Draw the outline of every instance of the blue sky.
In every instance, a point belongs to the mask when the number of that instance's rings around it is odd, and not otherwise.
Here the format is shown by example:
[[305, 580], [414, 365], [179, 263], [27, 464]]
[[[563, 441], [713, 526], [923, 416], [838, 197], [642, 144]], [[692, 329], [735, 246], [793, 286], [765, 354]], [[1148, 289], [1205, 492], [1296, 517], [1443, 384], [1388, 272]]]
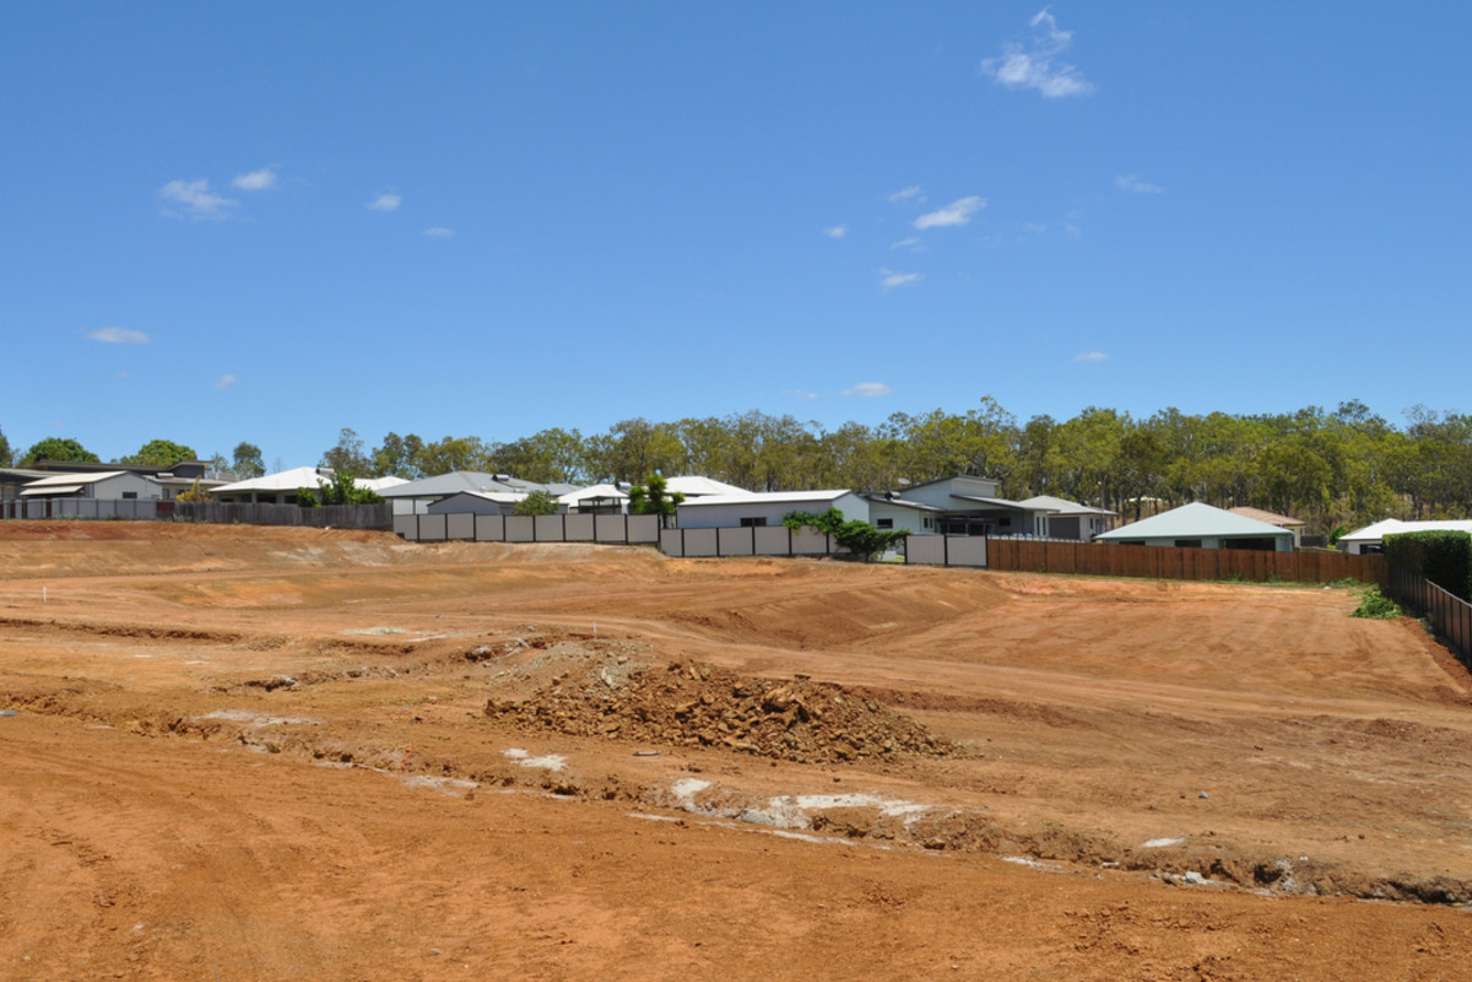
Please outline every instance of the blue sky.
[[18, 5], [0, 35], [0, 170], [7, 188], [0, 209], [0, 426], [18, 447], [50, 434], [75, 436], [106, 458], [162, 435], [213, 453], [247, 438], [287, 465], [313, 463], [346, 424], [374, 443], [386, 430], [508, 439], [553, 424], [599, 431], [619, 418], [722, 414], [754, 408], [823, 422], [878, 421], [895, 410], [966, 409], [988, 392], [1017, 414], [1068, 415], [1091, 403], [1131, 410], [1272, 411], [1357, 397], [1393, 418], [1412, 403], [1466, 410], [1472, 288], [1468, 250], [1472, 10], [1456, 4], [1197, 4], [711, 5], [107, 5]]

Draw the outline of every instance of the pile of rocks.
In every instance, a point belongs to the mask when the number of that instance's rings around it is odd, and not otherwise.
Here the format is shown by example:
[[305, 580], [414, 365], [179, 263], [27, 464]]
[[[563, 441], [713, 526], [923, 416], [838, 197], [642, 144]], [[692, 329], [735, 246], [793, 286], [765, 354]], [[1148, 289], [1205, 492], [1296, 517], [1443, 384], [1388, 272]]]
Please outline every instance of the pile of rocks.
[[834, 684], [815, 683], [803, 676], [781, 682], [742, 676], [704, 663], [673, 663], [666, 669], [642, 670], [612, 684], [607, 673], [596, 670], [561, 676], [526, 700], [489, 700], [484, 714], [524, 727], [546, 729], [571, 735], [604, 736], [682, 746], [709, 746], [791, 761], [831, 763], [904, 754], [943, 756], [952, 750], [948, 744], [931, 736], [923, 724]]

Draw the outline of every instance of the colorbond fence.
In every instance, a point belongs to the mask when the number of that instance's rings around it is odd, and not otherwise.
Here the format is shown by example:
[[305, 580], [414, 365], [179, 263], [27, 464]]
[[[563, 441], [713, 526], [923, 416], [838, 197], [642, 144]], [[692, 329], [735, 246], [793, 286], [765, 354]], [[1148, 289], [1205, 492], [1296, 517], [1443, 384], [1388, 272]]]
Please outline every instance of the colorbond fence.
[[139, 499], [109, 500], [85, 498], [36, 499], [0, 501], [0, 519], [21, 520], [71, 519], [94, 520], [155, 520], [166, 517], [173, 506], [172, 502]]
[[392, 524], [392, 505], [387, 502], [359, 505], [326, 505], [307, 509], [293, 504], [189, 502], [176, 502], [173, 508], [174, 521], [220, 524], [245, 524], [379, 530], [388, 530]]
[[1345, 579], [1384, 584], [1388, 581], [1388, 569], [1383, 556], [1320, 551], [1277, 552], [1250, 550], [1181, 548], [1044, 540], [1013, 540], [993, 539], [989, 541], [988, 562], [990, 569], [1194, 580], [1241, 579], [1255, 581], [1277, 580], [1324, 583]]
[[422, 514], [393, 516], [392, 530], [406, 540], [424, 542], [452, 541], [507, 542], [583, 542], [609, 544], [655, 544], [659, 538], [659, 515], [603, 515], [561, 514], [534, 516], [510, 516], [457, 513], [453, 514]]
[[1472, 605], [1425, 578], [1419, 571], [1392, 567], [1387, 592], [1403, 606], [1425, 617], [1465, 666], [1472, 670]]
[[688, 558], [758, 556], [821, 556], [842, 554], [843, 550], [834, 543], [829, 535], [807, 528], [792, 530], [782, 526], [762, 527], [702, 528], [661, 529], [658, 548], [667, 555]]

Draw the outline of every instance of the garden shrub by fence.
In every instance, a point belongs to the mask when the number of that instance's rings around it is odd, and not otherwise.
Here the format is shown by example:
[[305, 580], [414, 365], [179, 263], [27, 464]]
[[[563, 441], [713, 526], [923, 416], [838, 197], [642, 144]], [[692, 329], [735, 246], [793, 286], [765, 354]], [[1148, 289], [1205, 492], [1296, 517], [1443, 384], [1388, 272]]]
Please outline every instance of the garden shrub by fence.
[[1345, 579], [1381, 584], [1387, 583], [1387, 565], [1383, 556], [1320, 551], [1275, 552], [1250, 550], [1182, 548], [1045, 540], [991, 539], [988, 546], [988, 566], [992, 569], [1192, 580], [1214, 580], [1289, 581], [1327, 583]]
[[1425, 578], [1462, 600], [1472, 600], [1472, 536], [1465, 532], [1440, 530], [1389, 535], [1384, 538], [1385, 557], [1393, 568], [1418, 571]]
[[294, 504], [187, 502], [176, 502], [172, 513], [175, 521], [220, 524], [247, 524], [376, 530], [386, 530], [392, 527], [392, 506], [388, 502], [354, 505], [327, 505], [311, 508], [304, 508]]
[[1390, 567], [1389, 582], [1387, 592], [1406, 609], [1427, 619], [1464, 665], [1472, 670], [1472, 604], [1456, 596], [1425, 577], [1419, 567], [1406, 563], [1393, 563]]
[[581, 542], [611, 544], [653, 544], [658, 542], [660, 518], [654, 515], [620, 515], [560, 514], [533, 516], [511, 516], [457, 513], [453, 514], [422, 514], [393, 516], [392, 530], [409, 541], [432, 542], [453, 540], [487, 542]]

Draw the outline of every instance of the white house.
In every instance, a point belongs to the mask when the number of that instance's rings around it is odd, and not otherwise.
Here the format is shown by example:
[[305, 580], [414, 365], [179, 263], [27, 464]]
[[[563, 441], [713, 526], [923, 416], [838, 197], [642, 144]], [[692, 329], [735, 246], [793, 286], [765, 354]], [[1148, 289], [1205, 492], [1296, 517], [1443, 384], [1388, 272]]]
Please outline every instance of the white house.
[[847, 489], [754, 493], [749, 491], [734, 495], [708, 495], [687, 500], [678, 505], [677, 520], [680, 528], [723, 528], [779, 526], [785, 516], [793, 512], [821, 513], [831, 508], [837, 508], [847, 520], [870, 520], [870, 502], [859, 494]]
[[39, 499], [72, 497], [102, 500], [162, 500], [163, 492], [158, 482], [142, 475], [125, 470], [82, 473], [62, 473], [29, 482], [18, 492], [21, 499]]
[[682, 475], [666, 478], [666, 492], [672, 494], [679, 493], [688, 498], [722, 495], [726, 496], [741, 495], [749, 495], [754, 493], [742, 488], [706, 477], [695, 475]]
[[497, 491], [462, 491], [426, 504], [424, 514], [457, 514], [510, 515], [515, 514], [515, 506], [525, 500], [527, 495], [521, 492]]
[[1271, 551], [1292, 551], [1295, 542], [1292, 531], [1240, 515], [1200, 502], [1193, 502], [1105, 533], [1095, 537], [1100, 542], [1174, 547], [1244, 549]]
[[1430, 531], [1454, 531], [1472, 533], [1472, 520], [1442, 520], [1406, 521], [1395, 519], [1386, 519], [1340, 537], [1337, 543], [1338, 547], [1349, 554], [1383, 553], [1383, 538], [1391, 535]]
[[1118, 514], [1112, 511], [1049, 495], [1037, 495], [1017, 502], [1024, 508], [1046, 513], [1046, 535], [1051, 538], [1091, 541], [1098, 535], [1110, 529]]
[[1055, 497], [1042, 495], [1019, 501], [1002, 498], [999, 493], [1000, 484], [996, 479], [961, 475], [904, 487], [899, 493], [905, 500], [938, 509], [942, 513], [936, 528], [953, 534], [1054, 537], [1087, 540], [1107, 528], [1114, 517], [1114, 512]]
[[603, 483], [575, 490], [558, 496], [557, 501], [564, 511], [571, 513], [596, 514], [621, 514], [627, 510], [629, 495], [615, 484]]
[[429, 506], [451, 496], [467, 491], [525, 494], [538, 489], [555, 496], [576, 490], [573, 486], [566, 484], [542, 484], [524, 481], [508, 475], [469, 471], [454, 471], [448, 473], [406, 482], [382, 489], [377, 492], [392, 503], [394, 515], [421, 514], [429, 513]]
[[318, 489], [331, 483], [334, 473], [330, 468], [298, 467], [217, 487], [209, 492], [212, 500], [225, 503], [296, 503], [298, 492], [302, 489]]
[[880, 530], [904, 530], [916, 534], [933, 534], [939, 532], [944, 513], [941, 508], [906, 499], [895, 493], [864, 495], [869, 504], [870, 516], [868, 520]]

